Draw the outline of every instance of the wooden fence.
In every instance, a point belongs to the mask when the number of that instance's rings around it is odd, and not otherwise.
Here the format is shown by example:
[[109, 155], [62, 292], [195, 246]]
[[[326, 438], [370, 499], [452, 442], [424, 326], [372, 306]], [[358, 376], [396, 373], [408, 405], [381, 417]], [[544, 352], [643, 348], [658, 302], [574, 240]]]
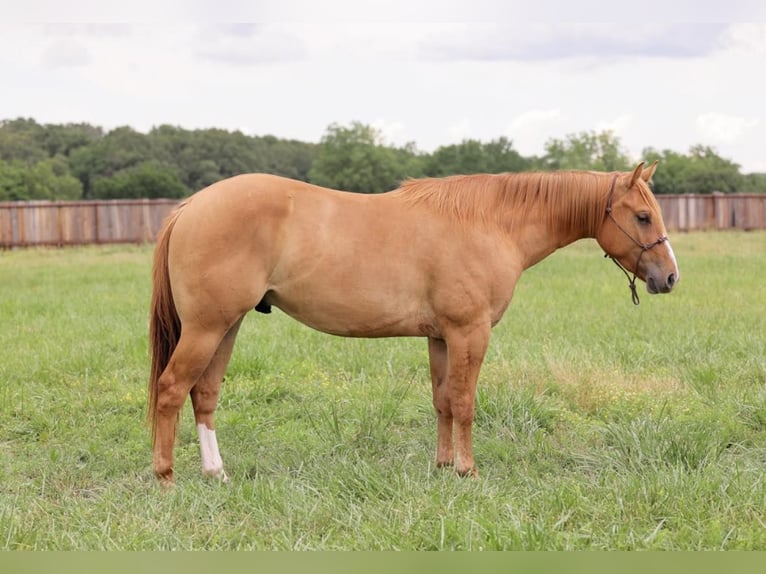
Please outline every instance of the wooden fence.
[[52, 245], [56, 246], [110, 243], [141, 243], [153, 241], [165, 217], [178, 204], [176, 200], [167, 199], [83, 201], [58, 201], [0, 202], [0, 248]]
[[715, 193], [710, 194], [660, 195], [656, 196], [662, 211], [664, 220], [668, 229], [674, 231], [713, 230], [740, 229], [745, 230], [766, 229], [766, 194], [727, 194]]
[[[85, 201], [68, 202], [56, 201], [0, 202], [0, 248], [51, 245], [55, 246], [109, 243], [141, 243], [153, 241], [164, 219], [178, 202], [168, 199]], [[743, 229], [766, 229], [766, 194], [721, 194], [703, 195], [657, 195], [667, 228], [672, 231]]]

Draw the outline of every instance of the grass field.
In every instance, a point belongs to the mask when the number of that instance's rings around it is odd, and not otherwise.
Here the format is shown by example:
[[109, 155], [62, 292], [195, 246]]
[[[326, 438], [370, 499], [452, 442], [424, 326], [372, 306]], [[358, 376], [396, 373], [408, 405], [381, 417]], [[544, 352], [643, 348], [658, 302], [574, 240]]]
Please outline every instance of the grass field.
[[675, 293], [666, 297], [643, 294], [640, 308], [632, 305], [624, 276], [588, 241], [566, 248], [525, 273], [503, 322], [496, 327], [479, 383], [474, 440], [480, 479], [464, 479], [433, 467], [435, 435], [425, 339], [352, 340], [315, 333], [281, 314], [248, 316], [239, 337], [218, 409], [218, 435], [230, 485], [202, 478], [191, 408], [184, 409], [176, 453], [177, 488], [165, 493], [152, 479], [149, 435], [144, 425], [150, 247], [112, 247], [1, 252], [0, 261], [0, 549], [766, 549], [766, 233], [678, 234], [672, 237], [683, 277]]

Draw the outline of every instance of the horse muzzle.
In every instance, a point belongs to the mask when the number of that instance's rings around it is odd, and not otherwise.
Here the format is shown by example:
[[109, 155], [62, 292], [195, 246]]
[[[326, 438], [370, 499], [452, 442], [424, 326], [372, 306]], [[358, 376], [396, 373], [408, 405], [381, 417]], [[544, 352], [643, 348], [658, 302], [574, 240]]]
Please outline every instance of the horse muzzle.
[[662, 274], [654, 274], [647, 276], [646, 283], [646, 288], [648, 293], [652, 294], [667, 293], [671, 292], [674, 287], [678, 282], [679, 278], [679, 274], [677, 270], [666, 275]]

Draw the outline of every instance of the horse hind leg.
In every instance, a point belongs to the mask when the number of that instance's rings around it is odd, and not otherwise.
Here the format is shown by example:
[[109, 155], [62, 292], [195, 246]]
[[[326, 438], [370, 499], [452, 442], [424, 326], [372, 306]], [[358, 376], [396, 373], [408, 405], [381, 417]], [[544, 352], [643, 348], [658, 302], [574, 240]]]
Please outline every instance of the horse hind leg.
[[243, 318], [240, 318], [229, 330], [220, 343], [208, 367], [193, 387], [190, 392], [199, 439], [202, 471], [205, 475], [218, 478], [224, 482], [228, 481], [218, 446], [214, 421], [214, 412], [216, 408], [223, 378], [232, 353], [234, 343]]
[[184, 325], [178, 344], [157, 383], [157, 393], [154, 434], [153, 463], [155, 475], [160, 479], [168, 483], [173, 483], [173, 454], [178, 416], [184, 402], [192, 389], [208, 368], [218, 349], [227, 330], [203, 330], [193, 325]]

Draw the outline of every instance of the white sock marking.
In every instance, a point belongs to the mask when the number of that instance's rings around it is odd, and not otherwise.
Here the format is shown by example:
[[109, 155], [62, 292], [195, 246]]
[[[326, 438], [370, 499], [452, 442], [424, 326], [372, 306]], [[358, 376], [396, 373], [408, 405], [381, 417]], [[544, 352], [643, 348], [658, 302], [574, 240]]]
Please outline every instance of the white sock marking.
[[206, 475], [220, 478], [225, 482], [228, 478], [223, 469], [222, 459], [219, 450], [215, 431], [208, 429], [206, 425], [198, 423], [197, 427], [199, 439], [203, 473]]

